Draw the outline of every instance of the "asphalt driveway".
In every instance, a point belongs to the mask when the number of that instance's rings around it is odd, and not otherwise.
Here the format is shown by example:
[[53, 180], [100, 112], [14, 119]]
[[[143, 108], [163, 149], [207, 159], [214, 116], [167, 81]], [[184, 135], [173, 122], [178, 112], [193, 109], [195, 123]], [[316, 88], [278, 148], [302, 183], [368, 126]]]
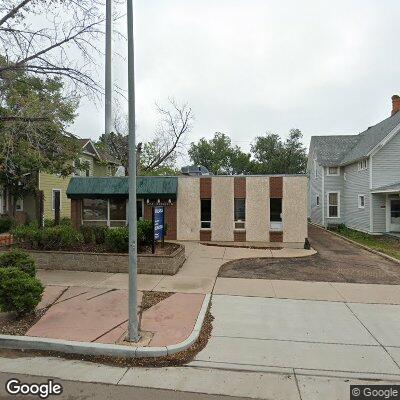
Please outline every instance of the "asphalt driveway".
[[310, 257], [285, 259], [281, 258], [266, 258], [234, 260], [222, 265], [218, 277], [241, 278], [313, 281], [363, 283], [392, 284], [400, 284], [400, 265], [385, 258], [367, 251], [348, 242], [322, 229], [309, 225], [309, 238], [311, 245], [318, 253]]

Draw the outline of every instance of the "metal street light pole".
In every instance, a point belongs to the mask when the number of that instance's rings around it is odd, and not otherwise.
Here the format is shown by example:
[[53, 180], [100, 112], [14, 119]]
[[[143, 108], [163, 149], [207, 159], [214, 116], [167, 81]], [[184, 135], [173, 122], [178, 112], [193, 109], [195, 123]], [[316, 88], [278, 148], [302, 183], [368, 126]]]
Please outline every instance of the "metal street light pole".
[[137, 303], [137, 214], [136, 191], [136, 148], [135, 125], [135, 93], [134, 70], [134, 45], [133, 22], [133, 0], [127, 0], [127, 19], [128, 53], [128, 116], [129, 138], [129, 205], [128, 209], [129, 237], [129, 313], [128, 336], [129, 341], [133, 342], [137, 342], [140, 338], [138, 330]]
[[113, 131], [112, 124], [112, 99], [113, 95], [112, 72], [112, 32], [113, 28], [112, 19], [113, 18], [112, 13], [113, 6], [112, 4], [113, 0], [106, 0], [106, 33], [105, 56], [105, 134], [109, 133]]

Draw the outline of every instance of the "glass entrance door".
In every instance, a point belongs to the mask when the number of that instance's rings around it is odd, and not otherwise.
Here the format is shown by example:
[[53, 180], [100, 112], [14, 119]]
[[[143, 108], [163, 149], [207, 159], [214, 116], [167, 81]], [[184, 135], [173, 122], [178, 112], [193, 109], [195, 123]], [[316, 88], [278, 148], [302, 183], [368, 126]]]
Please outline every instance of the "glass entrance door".
[[400, 232], [400, 199], [391, 199], [391, 211], [390, 209], [391, 229], [389, 230], [396, 232]]

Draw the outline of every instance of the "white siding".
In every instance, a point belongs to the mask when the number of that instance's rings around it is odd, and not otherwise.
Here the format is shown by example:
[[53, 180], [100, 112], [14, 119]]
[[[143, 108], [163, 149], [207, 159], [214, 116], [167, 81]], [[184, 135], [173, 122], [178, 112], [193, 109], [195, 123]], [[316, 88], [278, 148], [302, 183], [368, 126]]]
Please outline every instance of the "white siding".
[[[369, 169], [360, 171], [358, 171], [358, 163], [354, 163], [345, 167], [344, 171], [346, 178], [344, 181], [344, 192], [342, 195], [343, 211], [343, 221], [348, 227], [363, 231], [370, 231], [370, 209], [371, 199], [369, 191]], [[365, 195], [365, 208], [358, 208], [358, 195]]]
[[[319, 225], [323, 225], [322, 212], [322, 179], [323, 169], [319, 164], [317, 167], [317, 177], [315, 177], [314, 170], [314, 156], [313, 152], [310, 152], [308, 163], [308, 167], [309, 185], [309, 194], [308, 198], [309, 208], [309, 216], [312, 222]], [[319, 195], [320, 199], [320, 204], [318, 207], [316, 204], [316, 196]]]
[[372, 176], [373, 188], [377, 188], [383, 186], [393, 184], [400, 182], [400, 133], [397, 133], [391, 140], [382, 147], [372, 158], [373, 159], [372, 166]]
[[373, 233], [382, 233], [386, 232], [386, 194], [372, 194], [373, 216]]

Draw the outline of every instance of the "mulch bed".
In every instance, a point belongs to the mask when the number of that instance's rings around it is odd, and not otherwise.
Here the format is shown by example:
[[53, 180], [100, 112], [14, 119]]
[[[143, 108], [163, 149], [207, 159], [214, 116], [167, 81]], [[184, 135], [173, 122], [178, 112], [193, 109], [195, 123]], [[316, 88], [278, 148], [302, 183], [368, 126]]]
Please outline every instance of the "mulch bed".
[[[103, 253], [110, 253], [110, 250], [103, 245], [87, 244], [80, 244], [80, 245], [67, 248], [45, 249], [38, 249], [23, 243], [19, 243], [15, 247], [25, 250], [50, 251], [55, 252], [59, 251], [68, 252], [72, 252]], [[155, 250], [155, 255], [170, 255], [179, 248], [178, 244], [168, 242], [164, 242], [164, 246], [160, 243], [157, 244]], [[138, 255], [145, 254], [152, 254], [152, 246], [140, 246], [138, 249]], [[126, 253], [120, 253], [123, 254], [128, 254]]]
[[[198, 339], [190, 348], [182, 352], [173, 355], [157, 358], [140, 358], [136, 359], [95, 356], [84, 356], [77, 354], [66, 354], [58, 352], [48, 351], [12, 350], [0, 349], [0, 356], [13, 358], [35, 356], [50, 356], [67, 359], [87, 361], [115, 366], [128, 367], [162, 367], [183, 365], [193, 360], [198, 353], [206, 346], [211, 335], [212, 327], [212, 322], [214, 318], [211, 314], [209, 307], [205, 316], [204, 322]], [[47, 308], [25, 316], [20, 319], [7, 320], [3, 321], [0, 317], [0, 333], [11, 335], [24, 335], [44, 314], [48, 308]], [[143, 293], [142, 307], [144, 311], [174, 294], [170, 292], [146, 292]]]

